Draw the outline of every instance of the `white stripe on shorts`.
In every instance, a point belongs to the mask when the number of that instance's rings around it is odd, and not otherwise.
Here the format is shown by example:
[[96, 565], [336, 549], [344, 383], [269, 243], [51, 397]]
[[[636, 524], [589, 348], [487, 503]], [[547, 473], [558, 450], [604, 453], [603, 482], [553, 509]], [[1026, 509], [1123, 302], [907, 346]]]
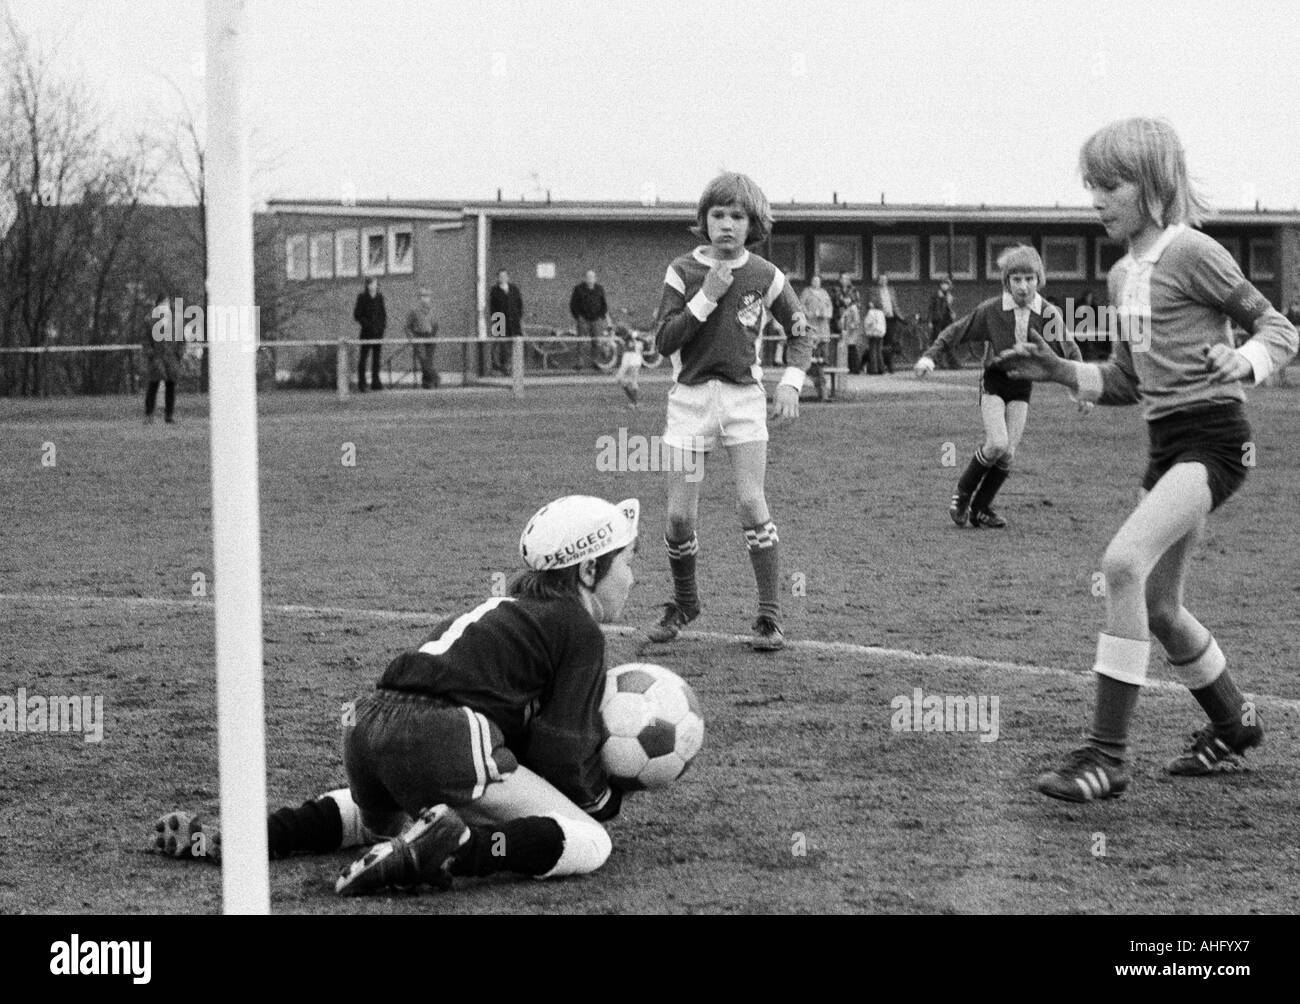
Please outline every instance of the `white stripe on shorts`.
[[463, 708], [467, 716], [469, 724], [471, 759], [473, 763], [476, 777], [475, 784], [471, 794], [471, 801], [481, 798], [486, 789], [486, 778], [487, 770], [483, 754], [483, 743], [480, 733], [483, 727], [479, 716], [469, 708]]

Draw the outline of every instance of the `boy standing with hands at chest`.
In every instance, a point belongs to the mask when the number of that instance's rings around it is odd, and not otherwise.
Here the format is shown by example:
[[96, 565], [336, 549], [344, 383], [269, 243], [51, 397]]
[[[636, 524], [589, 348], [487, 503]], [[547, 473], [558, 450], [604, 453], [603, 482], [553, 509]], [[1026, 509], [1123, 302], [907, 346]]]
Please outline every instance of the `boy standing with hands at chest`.
[[700, 482], [690, 472], [703, 471], [703, 456], [687, 458], [686, 453], [708, 454], [720, 440], [732, 463], [739, 515], [758, 588], [758, 610], [750, 646], [763, 652], [782, 648], [785, 640], [780, 624], [778, 538], [764, 493], [767, 452], [767, 399], [762, 385], [761, 336], [770, 312], [788, 333], [786, 369], [776, 390], [772, 417], [780, 424], [798, 419], [798, 398], [812, 355], [813, 337], [798, 300], [781, 270], [745, 247], [766, 240], [773, 222], [768, 200], [753, 180], [742, 174], [723, 173], [708, 184], [698, 204], [695, 232], [710, 242], [674, 260], [667, 270], [656, 338], [657, 349], [672, 360], [674, 383], [669, 394], [664, 442], [672, 453], [665, 539], [675, 588], [660, 620], [647, 634], [653, 642], [669, 642], [701, 612], [694, 571], [698, 549], [696, 535]]

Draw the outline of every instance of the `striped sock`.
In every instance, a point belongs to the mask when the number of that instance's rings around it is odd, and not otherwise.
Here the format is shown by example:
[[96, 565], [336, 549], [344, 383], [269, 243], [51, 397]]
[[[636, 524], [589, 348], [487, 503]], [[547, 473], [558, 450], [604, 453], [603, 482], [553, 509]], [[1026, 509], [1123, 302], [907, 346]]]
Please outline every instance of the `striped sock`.
[[749, 556], [753, 567], [759, 595], [758, 614], [777, 621], [780, 613], [779, 592], [779, 539], [775, 524], [770, 520], [762, 524], [744, 529]]
[[674, 590], [674, 603], [689, 613], [697, 613], [700, 606], [696, 581], [696, 563], [698, 552], [698, 540], [694, 533], [684, 541], [674, 542], [665, 537], [665, 544], [669, 558]]
[[992, 465], [985, 458], [981, 449], [976, 451], [957, 484], [957, 492], [969, 496], [973, 495]]

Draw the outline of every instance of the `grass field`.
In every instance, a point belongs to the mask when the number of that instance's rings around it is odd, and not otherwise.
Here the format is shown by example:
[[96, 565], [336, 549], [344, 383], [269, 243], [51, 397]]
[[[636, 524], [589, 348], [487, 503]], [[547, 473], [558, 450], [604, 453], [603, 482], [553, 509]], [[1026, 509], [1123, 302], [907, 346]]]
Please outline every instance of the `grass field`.
[[[1137, 409], [1103, 410], [1080, 420], [1058, 387], [1037, 390], [1024, 443], [999, 507], [1012, 524], [1004, 531], [957, 531], [945, 514], [956, 470], [942, 463], [948, 442], [960, 467], [977, 444], [974, 370], [928, 382], [875, 379], [851, 400], [806, 407], [796, 427], [773, 434], [767, 492], [781, 533], [788, 650], [760, 658], [742, 642], [752, 618], [753, 584], [723, 459], [710, 469], [700, 510], [702, 617], [672, 646], [643, 647], [630, 630], [609, 633], [609, 665], [644, 657], [676, 669], [698, 689], [707, 720], [706, 746], [690, 772], [668, 792], [634, 797], [611, 825], [615, 852], [601, 873], [567, 882], [466, 881], [451, 893], [341, 901], [330, 890], [347, 854], [272, 863], [273, 908], [288, 912], [455, 912], [1288, 913], [1300, 909], [1297, 644], [1300, 604], [1295, 516], [1300, 466], [1300, 389], [1260, 388], [1250, 395], [1259, 464], [1242, 493], [1214, 517], [1194, 561], [1186, 604], [1215, 631], [1242, 686], [1257, 698], [1270, 732], [1250, 771], [1204, 779], [1168, 779], [1160, 768], [1201, 719], [1192, 698], [1168, 684], [1146, 690], [1137, 716], [1135, 785], [1121, 800], [1077, 808], [1034, 793], [1034, 774], [1074, 744], [1091, 708], [1091, 660], [1104, 605], [1091, 588], [1104, 546], [1135, 501], [1146, 437]], [[141, 426], [136, 399], [0, 400], [0, 466], [6, 506], [0, 533], [0, 695], [103, 695], [103, 742], [68, 734], [0, 733], [0, 912], [214, 912], [221, 906], [218, 870], [145, 853], [148, 823], [168, 808], [218, 809], [211, 599], [192, 595], [198, 572], [213, 593], [207, 420], [202, 399], [182, 398], [178, 426]], [[660, 433], [666, 384], [653, 384], [639, 413], [625, 411], [617, 388], [605, 383], [536, 389], [520, 402], [497, 390], [371, 395], [341, 404], [325, 393], [280, 393], [261, 400], [261, 477], [269, 791], [273, 804], [293, 803], [342, 783], [338, 707], [368, 690], [389, 658], [514, 570], [521, 524], [543, 501], [572, 491], [642, 499], [644, 536], [628, 621], [650, 623], [670, 581], [662, 548], [663, 475], [598, 471], [596, 438], [621, 428], [648, 436]], [[893, 698], [923, 693], [998, 697], [998, 741], [966, 733], [892, 731]], [[1158, 656], [1152, 677], [1173, 678]]]

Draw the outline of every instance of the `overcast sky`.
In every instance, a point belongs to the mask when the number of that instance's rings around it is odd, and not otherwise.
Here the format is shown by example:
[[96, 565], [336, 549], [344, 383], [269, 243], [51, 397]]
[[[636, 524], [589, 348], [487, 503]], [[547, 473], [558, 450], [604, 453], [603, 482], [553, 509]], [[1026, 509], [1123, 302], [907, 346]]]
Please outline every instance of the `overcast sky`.
[[[550, 189], [555, 199], [639, 199], [651, 189], [662, 199], [693, 199], [719, 167], [749, 172], [775, 201], [880, 201], [1062, 205], [1086, 203], [1075, 169], [1077, 149], [1090, 132], [1113, 117], [1162, 113], [1183, 135], [1193, 172], [1219, 207], [1300, 208], [1300, 6], [1292, 0], [1062, 3], [950, 2], [733, 2], [632, 4], [586, 0], [250, 0], [249, 99], [260, 169], [255, 187], [261, 196], [337, 198], [349, 184], [360, 198], [483, 198]], [[203, 4], [197, 0], [7, 0], [16, 21], [71, 75], [80, 76], [120, 130], [174, 115], [180, 103], [170, 81], [202, 107]]]

